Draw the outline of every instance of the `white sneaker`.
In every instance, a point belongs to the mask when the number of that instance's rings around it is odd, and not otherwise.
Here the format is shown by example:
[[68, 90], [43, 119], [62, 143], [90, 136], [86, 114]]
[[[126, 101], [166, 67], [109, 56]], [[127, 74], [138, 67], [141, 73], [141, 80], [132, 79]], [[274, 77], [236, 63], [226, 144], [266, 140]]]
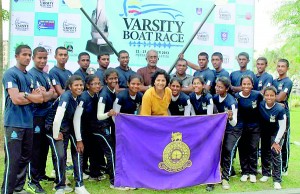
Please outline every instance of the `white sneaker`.
[[70, 187], [66, 185], [63, 190], [64, 190], [64, 193], [69, 193], [73, 191], [73, 188]]
[[88, 175], [84, 173], [83, 174], [83, 180], [85, 180], [89, 178], [89, 175]]
[[114, 185], [110, 185], [110, 188], [113, 189], [125, 191], [130, 189], [127, 187], [115, 187]]
[[282, 172], [282, 176], [288, 176], [288, 171], [284, 172]]
[[257, 171], [257, 173], [262, 174], [262, 169], [260, 167]]
[[222, 182], [222, 187], [225, 191], [226, 190], [230, 189], [230, 186], [227, 180], [223, 179]]
[[242, 177], [240, 179], [241, 182], [247, 182], [247, 180], [249, 176], [247, 175], [242, 175]]
[[87, 189], [83, 186], [79, 187], [75, 187], [75, 193], [78, 194], [91, 194], [86, 190]]
[[65, 194], [64, 190], [63, 189], [60, 189], [56, 190], [55, 194]]
[[268, 176], [262, 176], [264, 177], [260, 178], [260, 181], [263, 182], [267, 182], [269, 178]]
[[255, 175], [251, 175], [250, 173], [250, 182], [252, 183], [256, 183], [257, 179], [256, 181], [256, 176]]
[[281, 190], [281, 188], [282, 188], [280, 183], [278, 182], [274, 182], [274, 189], [277, 190]]

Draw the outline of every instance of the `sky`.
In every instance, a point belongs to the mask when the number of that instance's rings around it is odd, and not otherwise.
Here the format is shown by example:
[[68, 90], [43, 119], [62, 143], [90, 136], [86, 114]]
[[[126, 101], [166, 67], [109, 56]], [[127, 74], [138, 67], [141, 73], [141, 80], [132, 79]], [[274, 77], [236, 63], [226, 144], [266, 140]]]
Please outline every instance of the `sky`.
[[[278, 28], [272, 23], [271, 18], [273, 11], [277, 9], [282, 1], [285, 1], [283, 0], [255, 0], [256, 5], [255, 12], [255, 19], [254, 40], [254, 45], [255, 55], [259, 55], [261, 53], [267, 48], [273, 48], [277, 47], [281, 43], [276, 40], [276, 35], [278, 32]], [[3, 30], [3, 40], [7, 40], [9, 36], [8, 33], [8, 29], [9, 25], [7, 21], [3, 25], [4, 29]], [[2, 3], [3, 8], [7, 10], [9, 9], [9, 0], [3, 0]]]

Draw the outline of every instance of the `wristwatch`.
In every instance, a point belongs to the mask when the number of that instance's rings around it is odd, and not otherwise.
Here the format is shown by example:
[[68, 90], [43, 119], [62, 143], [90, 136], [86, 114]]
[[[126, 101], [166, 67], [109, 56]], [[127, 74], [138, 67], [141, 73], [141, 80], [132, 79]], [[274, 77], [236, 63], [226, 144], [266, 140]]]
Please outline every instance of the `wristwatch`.
[[29, 94], [30, 93], [24, 92], [24, 98], [27, 98]]

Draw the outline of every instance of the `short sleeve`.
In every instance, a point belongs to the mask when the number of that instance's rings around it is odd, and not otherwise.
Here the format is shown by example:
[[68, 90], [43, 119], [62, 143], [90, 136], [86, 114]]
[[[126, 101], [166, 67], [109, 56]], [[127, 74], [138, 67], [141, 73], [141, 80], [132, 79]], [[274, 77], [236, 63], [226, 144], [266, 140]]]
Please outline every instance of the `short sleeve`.
[[4, 86], [5, 90], [12, 88], [18, 88], [17, 79], [16, 81], [15, 73], [14, 75], [11, 71], [7, 71], [9, 72], [4, 73], [2, 81]]
[[69, 103], [69, 97], [68, 92], [67, 94], [66, 92], [62, 94], [60, 98], [58, 106], [60, 106], [64, 108], [66, 108]]
[[57, 85], [61, 85], [61, 83], [60, 83], [58, 75], [54, 72], [50, 72], [49, 75], [51, 79], [51, 82], [53, 86]]
[[285, 82], [283, 86], [282, 91], [286, 93], [290, 93], [292, 89], [293, 85], [293, 84], [290, 80], [289, 82]]

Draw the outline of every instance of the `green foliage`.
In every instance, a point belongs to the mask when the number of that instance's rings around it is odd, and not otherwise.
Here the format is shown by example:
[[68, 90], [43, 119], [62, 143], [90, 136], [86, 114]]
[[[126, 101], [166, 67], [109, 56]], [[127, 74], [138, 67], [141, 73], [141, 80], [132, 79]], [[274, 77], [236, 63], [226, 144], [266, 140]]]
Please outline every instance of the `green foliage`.
[[3, 22], [4, 21], [8, 21], [9, 19], [9, 12], [7, 10], [3, 9], [2, 9], [1, 13]]

